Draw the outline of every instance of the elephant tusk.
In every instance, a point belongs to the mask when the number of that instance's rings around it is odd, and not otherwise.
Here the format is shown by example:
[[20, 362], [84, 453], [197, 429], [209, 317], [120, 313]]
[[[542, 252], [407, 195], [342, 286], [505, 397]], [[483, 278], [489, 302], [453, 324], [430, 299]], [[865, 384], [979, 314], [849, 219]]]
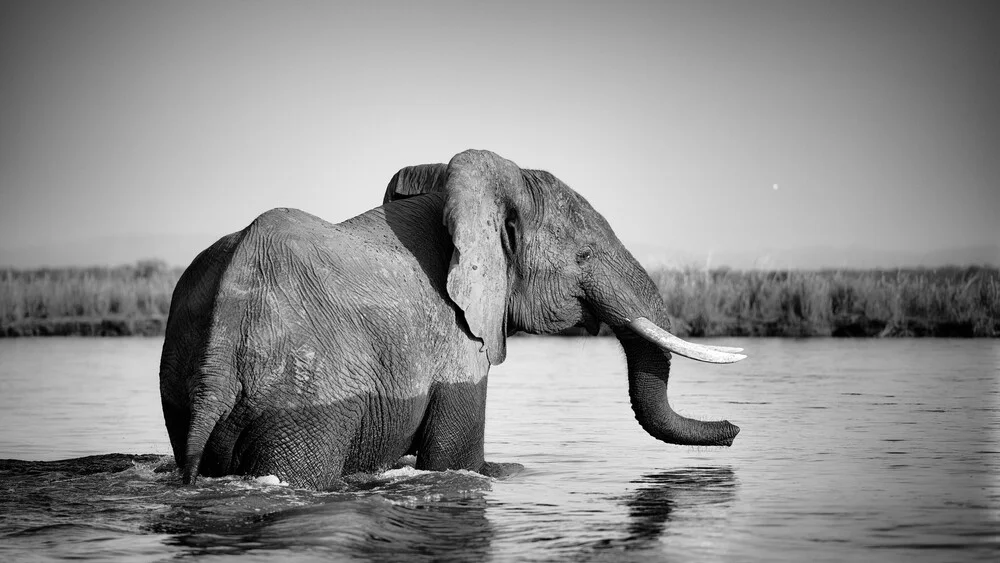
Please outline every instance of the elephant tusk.
[[702, 345], [708, 348], [721, 352], [730, 353], [738, 353], [743, 351], [744, 349], [740, 347], [731, 347], [708, 345]]
[[734, 352], [743, 350], [739, 348], [720, 347], [696, 344], [688, 342], [673, 335], [646, 318], [638, 317], [628, 322], [628, 326], [635, 332], [663, 349], [688, 358], [709, 363], [732, 363], [746, 358], [746, 355]]

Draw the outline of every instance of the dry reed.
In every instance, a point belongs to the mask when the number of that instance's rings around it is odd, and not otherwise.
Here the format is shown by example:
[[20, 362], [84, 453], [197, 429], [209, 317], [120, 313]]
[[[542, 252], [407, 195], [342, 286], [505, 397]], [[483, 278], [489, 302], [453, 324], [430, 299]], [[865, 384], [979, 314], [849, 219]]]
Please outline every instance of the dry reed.
[[[808, 271], [658, 270], [650, 273], [661, 291], [669, 315], [674, 319], [674, 331], [685, 336], [929, 336], [1000, 337], [1000, 269], [972, 267], [958, 268], [869, 271]], [[143, 261], [131, 266], [49, 269], [28, 271], [0, 270], [0, 336], [72, 334], [96, 335], [135, 334], [162, 334], [172, 291], [182, 271], [158, 261]]]

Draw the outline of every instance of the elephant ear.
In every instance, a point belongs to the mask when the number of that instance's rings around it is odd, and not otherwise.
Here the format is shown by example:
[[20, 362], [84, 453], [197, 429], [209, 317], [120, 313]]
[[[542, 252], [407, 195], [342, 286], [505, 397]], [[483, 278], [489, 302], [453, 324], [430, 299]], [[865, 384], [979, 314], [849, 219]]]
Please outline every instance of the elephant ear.
[[450, 297], [463, 311], [471, 333], [482, 341], [489, 362], [493, 365], [503, 363], [506, 353], [506, 310], [508, 290], [508, 260], [502, 239], [508, 212], [511, 207], [510, 190], [521, 183], [520, 171], [515, 164], [486, 151], [467, 151], [455, 156], [450, 163], [445, 189], [447, 196], [444, 212], [444, 221], [451, 234], [455, 249], [452, 256], [447, 282], [447, 290]]
[[436, 164], [425, 164], [406, 167], [399, 170], [388, 183], [383, 201], [384, 204], [394, 201], [428, 193], [443, 192], [447, 175], [448, 165], [440, 163]]

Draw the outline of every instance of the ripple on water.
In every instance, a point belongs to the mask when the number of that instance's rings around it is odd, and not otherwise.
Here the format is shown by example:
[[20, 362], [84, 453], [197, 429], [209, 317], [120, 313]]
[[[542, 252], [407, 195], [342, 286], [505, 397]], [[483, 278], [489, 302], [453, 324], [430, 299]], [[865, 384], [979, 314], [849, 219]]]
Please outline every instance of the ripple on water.
[[[201, 478], [194, 487], [182, 485], [176, 472], [161, 469], [172, 466], [169, 457], [113, 455], [55, 462], [0, 461], [0, 505], [19, 505], [0, 521], [0, 537], [4, 538], [4, 551], [23, 554], [40, 549], [61, 557], [98, 559], [143, 553], [159, 544], [159, 550], [236, 555], [254, 552], [301, 552], [310, 549], [341, 551], [384, 557], [486, 553], [492, 533], [483, 496], [495, 480], [467, 471], [430, 472], [404, 467], [376, 475], [352, 476], [340, 491], [319, 492], [291, 488], [272, 476], [254, 479], [237, 477]], [[128, 545], [139, 538], [136, 551]]]
[[[684, 561], [997, 560], [1000, 550], [996, 529], [999, 506], [1000, 343], [992, 341], [929, 341], [751, 340], [729, 343], [755, 351], [749, 361], [729, 367], [674, 360], [670, 383], [671, 403], [687, 416], [731, 420], [744, 429], [731, 449], [663, 445], [640, 430], [630, 407], [622, 353], [613, 339], [525, 339], [510, 340], [508, 360], [491, 374], [486, 443], [488, 460], [524, 464], [524, 472], [503, 481], [464, 472], [424, 473], [407, 466], [375, 476], [352, 476], [338, 491], [301, 491], [268, 477], [201, 479], [196, 486], [182, 486], [167, 456], [108, 455], [52, 463], [0, 461], [0, 561], [31, 559], [159, 560], [195, 555], [268, 560], [573, 560]], [[155, 373], [162, 342], [138, 340], [112, 341], [50, 340], [0, 344], [0, 381], [8, 382], [0, 402], [0, 457], [72, 456], [111, 451], [168, 451], [156, 385], [138, 374]]]

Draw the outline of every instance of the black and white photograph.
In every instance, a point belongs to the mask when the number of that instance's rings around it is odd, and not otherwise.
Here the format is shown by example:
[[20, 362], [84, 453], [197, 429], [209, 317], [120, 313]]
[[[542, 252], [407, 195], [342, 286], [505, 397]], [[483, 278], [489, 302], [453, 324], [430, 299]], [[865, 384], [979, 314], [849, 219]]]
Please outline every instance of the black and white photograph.
[[993, 0], [551, 0], [495, 2], [440, 0], [0, 0], [0, 561], [35, 561], [706, 562], [994, 562], [1000, 555], [1000, 7]]

